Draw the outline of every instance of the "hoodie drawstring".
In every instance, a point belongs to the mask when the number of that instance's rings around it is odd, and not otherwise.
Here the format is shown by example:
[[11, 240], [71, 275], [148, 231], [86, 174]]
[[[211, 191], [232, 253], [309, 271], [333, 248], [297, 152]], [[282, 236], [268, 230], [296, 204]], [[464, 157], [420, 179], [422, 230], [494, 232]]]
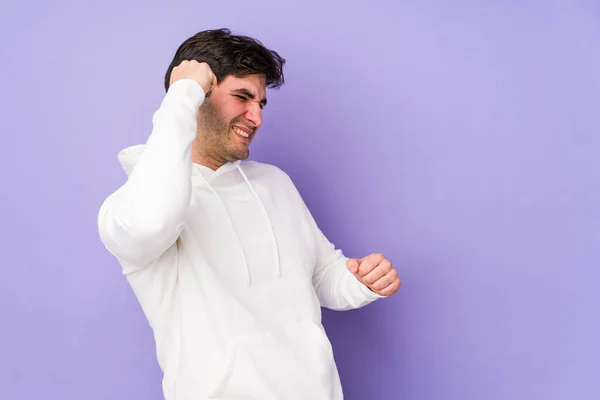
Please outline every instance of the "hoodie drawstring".
[[236, 162], [236, 167], [244, 179], [246, 183], [257, 200], [264, 213], [270, 228], [270, 229], [274, 243], [275, 249], [275, 260], [277, 268], [276, 271], [277, 276], [281, 276], [281, 268], [279, 251], [278, 244], [272, 223], [269, 216], [267, 211], [263, 203], [258, 195], [252, 186], [249, 180], [240, 165]]
[[231, 228], [238, 243], [238, 246], [242, 254], [243, 259], [247, 277], [248, 285], [249, 287], [251, 284], [251, 278], [247, 258], [242, 245], [239, 237], [237, 234], [230, 216], [226, 206], [221, 197], [210, 184], [206, 178], [201, 174], [199, 174], [202, 178], [204, 182], [218, 199], [220, 202], [227, 216], [228, 221]]
[[[249, 180], [237, 161], [235, 165], [252, 193], [258, 202], [268, 222], [275, 247], [276, 275], [281, 277], [281, 268], [278, 244], [275, 234], [273, 225], [266, 209], [266, 208], [258, 195], [252, 186]], [[239, 237], [237, 234], [229, 213], [225, 204], [221, 197], [208, 181], [202, 174], [199, 174], [204, 182], [215, 196], [217, 197], [223, 208], [227, 217], [230, 226], [238, 243], [244, 262], [248, 283], [249, 287], [251, 284], [251, 277], [247, 258]]]

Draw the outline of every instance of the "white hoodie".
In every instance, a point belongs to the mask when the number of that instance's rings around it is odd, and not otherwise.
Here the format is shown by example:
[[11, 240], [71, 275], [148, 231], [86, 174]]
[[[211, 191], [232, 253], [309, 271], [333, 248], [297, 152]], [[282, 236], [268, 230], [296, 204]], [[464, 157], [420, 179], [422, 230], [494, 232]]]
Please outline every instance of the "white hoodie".
[[255, 162], [228, 163], [215, 171], [191, 162], [191, 146], [196, 134], [195, 112], [206, 96], [199, 84], [189, 78], [173, 83], [153, 117], [153, 130], [146, 144], [131, 147], [119, 152], [119, 159], [128, 177], [127, 182], [107, 198], [101, 207], [98, 218], [100, 237], [105, 246], [118, 260], [154, 332], [158, 361], [163, 373], [163, 390], [166, 400], [232, 399], [335, 400], [344, 398], [330, 343], [321, 324], [321, 306], [341, 310], [361, 307], [381, 297], [362, 285], [345, 267], [346, 258], [322, 234], [289, 177], [277, 167]]

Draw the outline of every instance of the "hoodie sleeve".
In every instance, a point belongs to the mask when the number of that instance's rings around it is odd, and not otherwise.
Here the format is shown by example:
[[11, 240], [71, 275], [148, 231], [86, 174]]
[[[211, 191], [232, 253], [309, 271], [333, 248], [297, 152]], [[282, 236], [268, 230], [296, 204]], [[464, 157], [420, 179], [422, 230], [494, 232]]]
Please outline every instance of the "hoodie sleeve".
[[107, 250], [120, 260], [135, 268], [142, 268], [157, 258], [176, 241], [183, 227], [191, 196], [191, 146], [196, 136], [196, 111], [204, 100], [205, 94], [201, 86], [192, 79], [183, 79], [172, 83], [159, 108], [153, 115], [153, 129], [146, 143], [144, 151], [125, 184], [108, 196], [101, 206], [98, 217], [98, 227], [100, 237]]
[[339, 311], [360, 308], [380, 298], [386, 297], [373, 292], [363, 284], [350, 272], [346, 266], [347, 257], [328, 240], [322, 232], [305, 204], [303, 203], [305, 212], [308, 219], [316, 246], [316, 262], [313, 274], [313, 285], [322, 306], [330, 309]]

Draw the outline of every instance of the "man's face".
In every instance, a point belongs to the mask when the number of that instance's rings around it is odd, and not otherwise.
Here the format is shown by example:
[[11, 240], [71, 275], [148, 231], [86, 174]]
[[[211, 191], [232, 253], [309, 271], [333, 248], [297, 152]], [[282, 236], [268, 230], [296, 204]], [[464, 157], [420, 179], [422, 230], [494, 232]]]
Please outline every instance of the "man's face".
[[249, 75], [242, 77], [237, 77], [230, 75], [224, 78], [200, 107], [197, 114], [198, 124], [198, 131], [197, 138], [204, 154], [221, 162], [226, 162], [246, 159], [249, 155], [249, 146], [258, 129], [262, 124], [262, 109], [266, 104], [265, 75]]

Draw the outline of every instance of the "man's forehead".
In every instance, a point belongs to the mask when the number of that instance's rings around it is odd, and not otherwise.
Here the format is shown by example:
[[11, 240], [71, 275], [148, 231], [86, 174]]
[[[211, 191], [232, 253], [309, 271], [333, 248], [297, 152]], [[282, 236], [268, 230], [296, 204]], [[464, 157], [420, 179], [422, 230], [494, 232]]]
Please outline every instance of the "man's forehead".
[[247, 75], [242, 77], [238, 77], [233, 75], [229, 75], [220, 83], [224, 88], [232, 90], [239, 89], [245, 89], [249, 91], [254, 94], [264, 95], [266, 88], [266, 79], [264, 75], [260, 74], [254, 75]]

